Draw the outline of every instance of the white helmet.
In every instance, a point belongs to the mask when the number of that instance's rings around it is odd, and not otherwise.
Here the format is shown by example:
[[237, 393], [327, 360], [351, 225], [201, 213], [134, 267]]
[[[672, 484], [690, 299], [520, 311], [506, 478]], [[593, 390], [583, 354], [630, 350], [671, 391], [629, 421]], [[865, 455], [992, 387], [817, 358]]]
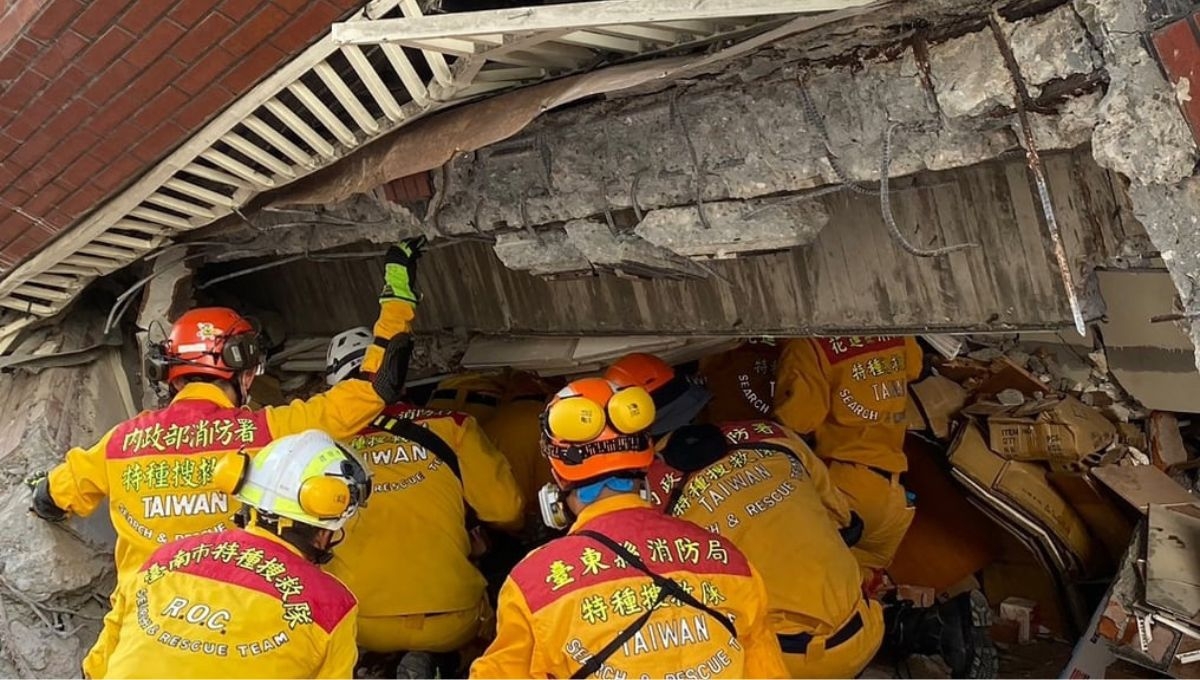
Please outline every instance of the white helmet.
[[328, 385], [332, 386], [344, 380], [356, 372], [362, 365], [367, 348], [373, 343], [374, 337], [372, 330], [367, 327], [357, 327], [345, 331], [335, 336], [331, 341], [327, 351], [326, 366], [326, 381]]
[[348, 448], [338, 443], [322, 430], [309, 430], [302, 433], [276, 439], [252, 457], [243, 451], [231, 452], [221, 459], [214, 474], [214, 482], [217, 487], [258, 511], [312, 526], [337, 531], [365, 504], [371, 490], [370, 473], [360, 459]]

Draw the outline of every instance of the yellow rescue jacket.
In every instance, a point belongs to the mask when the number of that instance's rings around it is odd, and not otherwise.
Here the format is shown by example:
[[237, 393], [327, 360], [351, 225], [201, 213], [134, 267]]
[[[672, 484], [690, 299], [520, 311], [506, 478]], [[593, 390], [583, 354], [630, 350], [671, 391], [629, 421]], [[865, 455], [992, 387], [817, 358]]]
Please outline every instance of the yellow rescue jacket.
[[733, 620], [738, 633], [735, 640], [712, 615], [670, 599], [660, 603], [643, 628], [602, 664], [596, 677], [713, 678], [788, 677], [776, 637], [767, 624], [765, 591], [761, 578], [733, 544], [690, 523], [664, 516], [635, 494], [625, 494], [602, 499], [582, 511], [567, 537], [550, 542], [525, 558], [514, 570], [500, 591], [496, 640], [471, 667], [471, 678], [569, 678], [593, 655], [610, 643], [656, 600], [659, 589], [647, 575], [632, 567], [594, 539], [574, 534], [584, 529], [603, 534], [636, 554], [655, 573], [674, 580], [697, 599]]
[[[241, 448], [253, 453], [276, 438], [313, 429], [324, 430], [337, 439], [347, 439], [368, 424], [385, 406], [369, 382], [362, 380], [347, 380], [318, 396], [279, 407], [267, 407], [259, 411], [234, 406], [222, 390], [214, 385], [196, 382], [185, 385], [166, 408], [143, 413], [113, 428], [90, 448], [72, 448], [61, 463], [48, 473], [48, 490], [56, 506], [80, 517], [91, 514], [107, 496], [111, 519], [117, 535], [115, 554], [118, 579], [137, 570], [160, 545], [194, 534], [231, 528], [230, 518], [241, 504], [215, 488], [213, 479], [216, 463], [223, 454]], [[402, 302], [387, 302], [375, 329], [381, 339], [407, 330], [413, 315], [412, 306]], [[382, 349], [373, 345], [364, 362], [364, 370], [374, 371], [382, 361]]]
[[545, 398], [540, 396], [521, 398], [502, 401], [492, 416], [481, 424], [488, 437], [509, 462], [525, 503], [527, 513], [538, 514], [538, 492], [544, 485], [553, 481], [550, 467], [540, 448], [541, 427], [539, 418], [544, 409]]
[[727, 538], [748, 557], [764, 577], [773, 629], [780, 634], [807, 632], [819, 637], [834, 633], [852, 616], [863, 599], [859, 566], [838, 530], [850, 524], [850, 511], [843, 497], [832, 484], [825, 466], [799, 437], [772, 421], [760, 420], [719, 424], [727, 452], [716, 460], [690, 472], [681, 472], [659, 457], [647, 477], [653, 500], [660, 508]]
[[895, 473], [907, 471], [907, 461], [902, 450], [906, 426], [907, 385], [921, 375], [922, 352], [913, 338], [896, 336], [856, 337], [791, 339], [787, 342], [779, 362], [774, 414], [781, 423], [800, 433], [816, 433], [816, 454], [822, 458], [860, 464]]
[[98, 642], [83, 662], [84, 675], [91, 678], [352, 678], [357, 656], [355, 643], [356, 605], [353, 595], [334, 578], [322, 572], [274, 534], [255, 528], [198, 535], [160, 547], [134, 575], [119, 585]]
[[347, 524], [345, 541], [337, 548], [326, 570], [340, 578], [359, 599], [362, 616], [378, 617], [451, 612], [477, 607], [487, 586], [482, 575], [469, 560], [470, 541], [466, 528], [466, 507], [471, 506], [479, 520], [508, 530], [520, 529], [524, 519], [522, 498], [507, 461], [483, 434], [475, 419], [464, 413], [440, 411], [400, 404], [384, 411], [390, 417], [412, 420], [439, 437], [455, 452], [462, 480], [431, 451], [372, 426], [348, 440], [372, 472], [373, 491], [367, 505]]

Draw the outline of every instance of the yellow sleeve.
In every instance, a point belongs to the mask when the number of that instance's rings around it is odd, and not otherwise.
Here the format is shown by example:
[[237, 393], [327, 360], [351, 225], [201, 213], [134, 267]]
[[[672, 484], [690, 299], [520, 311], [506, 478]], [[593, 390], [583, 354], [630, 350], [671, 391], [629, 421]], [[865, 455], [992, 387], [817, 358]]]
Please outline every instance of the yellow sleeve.
[[504, 530], [518, 531], [524, 523], [524, 499], [508, 461], [486, 436], [475, 418], [468, 416], [459, 430], [460, 437], [454, 448], [460, 460], [465, 499], [481, 521]]
[[[398, 334], [407, 333], [411, 330], [411, 322], [415, 315], [415, 308], [411, 303], [399, 300], [389, 300], [381, 303], [380, 315], [374, 326], [373, 332], [377, 341], [385, 343]], [[381, 365], [385, 347], [378, 344], [373, 344], [367, 349], [361, 370], [365, 373], [375, 373]]]
[[471, 664], [469, 678], [517, 678], [548, 677], [545, 673], [535, 677], [533, 666], [534, 638], [532, 616], [521, 592], [511, 579], [507, 579], [499, 592], [497, 610], [497, 629], [496, 636], [483, 655]]
[[827, 418], [830, 408], [830, 387], [819, 359], [814, 340], [802, 338], [788, 340], [781, 354], [777, 369], [774, 403], [774, 415], [783, 424], [802, 434], [812, 433]]
[[54, 502], [60, 509], [79, 516], [88, 516], [93, 512], [108, 494], [108, 465], [106, 450], [112, 434], [111, 429], [91, 448], [73, 448], [66, 453], [65, 460], [48, 473], [48, 489]]
[[356, 605], [335, 627], [331, 633], [325, 658], [314, 676], [318, 678], [353, 678], [358, 656], [358, 651], [356, 643], [358, 609]]
[[[110, 600], [111, 608], [102, 621], [102, 629], [96, 642], [81, 662], [83, 673], [86, 678], [104, 678], [107, 674], [107, 663], [118, 642], [122, 618], [126, 604], [126, 598], [123, 591], [124, 587], [118, 587]], [[134, 578], [130, 582], [136, 584], [138, 579]]]
[[277, 438], [313, 429], [323, 430], [335, 439], [343, 440], [354, 436], [383, 411], [385, 405], [370, 382], [358, 379], [350, 379], [337, 384], [325, 392], [304, 401], [296, 400], [285, 406], [264, 407], [271, 435]]
[[801, 440], [793, 445], [808, 471], [812, 482], [822, 502], [832, 519], [838, 527], [844, 528], [848, 526], [851, 520], [850, 507], [844, 495], [833, 483], [826, 464]]
[[750, 629], [739, 639], [744, 648], [746, 661], [744, 670], [747, 678], [787, 678], [792, 677], [783, 659], [779, 641], [768, 620], [767, 597], [766, 588], [757, 570], [750, 567], [755, 584], [757, 607]]
[[906, 373], [906, 378], [910, 383], [916, 381], [920, 377], [923, 367], [924, 355], [919, 343], [912, 337], [905, 337]]

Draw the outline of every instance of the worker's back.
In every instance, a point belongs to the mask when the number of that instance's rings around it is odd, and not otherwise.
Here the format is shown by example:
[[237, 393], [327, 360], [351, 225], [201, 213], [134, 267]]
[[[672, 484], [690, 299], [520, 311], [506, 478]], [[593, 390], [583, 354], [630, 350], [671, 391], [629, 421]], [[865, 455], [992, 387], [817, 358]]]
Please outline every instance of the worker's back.
[[912, 337], [881, 336], [876, 337], [799, 338], [787, 341], [779, 361], [775, 397], [775, 416], [786, 426], [801, 433], [816, 433], [816, 454], [822, 458], [861, 464], [890, 472], [902, 472], [908, 468], [902, 449], [906, 428], [907, 385], [921, 373], [922, 352]]
[[92, 677], [152, 678], [288, 678], [339, 677], [352, 672], [357, 654], [353, 641], [354, 597], [334, 578], [322, 572], [277, 537], [258, 531], [233, 530], [189, 538], [160, 547], [135, 577], [119, 586], [110, 617], [119, 617], [119, 624], [105, 629], [84, 670]]
[[462, 479], [431, 450], [372, 426], [349, 442], [372, 472], [373, 492], [366, 507], [348, 524], [346, 541], [339, 547], [326, 569], [344, 581], [361, 602], [361, 617], [382, 617], [460, 611], [479, 604], [485, 587], [483, 576], [469, 560], [470, 541], [466, 528], [467, 504], [481, 521], [508, 527], [521, 525], [523, 505], [506, 460], [485, 438], [476, 421], [466, 414], [401, 405], [387, 409], [384, 416], [413, 421], [444, 441], [455, 452]]
[[[596, 501], [582, 512], [571, 533], [538, 549], [518, 565], [501, 592], [499, 611], [501, 626], [492, 648], [471, 667], [472, 677], [571, 677], [586, 660], [609, 644], [652, 609], [648, 621], [604, 662], [595, 677], [761, 677], [764, 668], [779, 669], [778, 650], [772, 636], [765, 637], [765, 595], [761, 581], [744, 556], [729, 542], [690, 523], [663, 515], [633, 493]], [[704, 611], [668, 598], [664, 604], [653, 606], [660, 591], [649, 576], [622, 560], [614, 551], [592, 537], [577, 534], [581, 530], [602, 534], [636, 555], [652, 572], [676, 581], [699, 602], [732, 619], [738, 635], [735, 641], [719, 619]]]
[[778, 425], [766, 420], [725, 423], [711, 430], [712, 436], [723, 436], [724, 450], [715, 461], [686, 474], [659, 458], [647, 477], [655, 498], [664, 506], [672, 504], [674, 515], [727, 538], [740, 548], [757, 568], [766, 583], [769, 609], [776, 629], [786, 629], [785, 621], [808, 624], [809, 633], [822, 634], [833, 632], [851, 616], [862, 599], [859, 567], [837, 528], [850, 521], [848, 507], [829, 481], [825, 467], [799, 438]]

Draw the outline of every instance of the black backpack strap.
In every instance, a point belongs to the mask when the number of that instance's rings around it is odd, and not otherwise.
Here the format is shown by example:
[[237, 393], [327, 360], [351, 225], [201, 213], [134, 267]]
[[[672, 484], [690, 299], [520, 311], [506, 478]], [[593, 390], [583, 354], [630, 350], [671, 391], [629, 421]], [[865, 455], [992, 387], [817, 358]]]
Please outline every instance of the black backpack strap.
[[660, 575], [650, 570], [641, 559], [626, 548], [609, 537], [594, 531], [582, 530], [570, 535], [590, 538], [605, 546], [632, 567], [650, 577], [659, 589], [658, 595], [651, 607], [607, 645], [590, 659], [571, 678], [585, 678], [595, 673], [611, 655], [640, 630], [647, 622], [651, 614], [668, 595], [685, 604], [708, 614], [715, 619], [736, 639], [737, 635], [736, 627], [727, 616], [703, 603], [684, 590], [677, 581]]
[[449, 467], [457, 478], [462, 482], [462, 476], [457, 456], [454, 450], [440, 436], [410, 419], [399, 418], [382, 414], [372, 422], [371, 426], [412, 442], [433, 453], [438, 459]]

